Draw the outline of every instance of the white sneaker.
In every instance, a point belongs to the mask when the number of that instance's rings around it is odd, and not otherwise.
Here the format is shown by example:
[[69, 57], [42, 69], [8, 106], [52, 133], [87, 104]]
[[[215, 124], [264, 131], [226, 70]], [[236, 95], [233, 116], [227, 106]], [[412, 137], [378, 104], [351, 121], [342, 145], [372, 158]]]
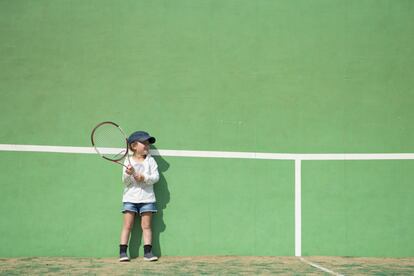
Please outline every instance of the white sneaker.
[[121, 253], [120, 256], [119, 261], [122, 262], [126, 262], [130, 261], [129, 257], [128, 257], [127, 253]]
[[153, 253], [151, 252], [144, 254], [144, 260], [147, 261], [157, 261], [158, 259], [158, 257], [153, 255]]

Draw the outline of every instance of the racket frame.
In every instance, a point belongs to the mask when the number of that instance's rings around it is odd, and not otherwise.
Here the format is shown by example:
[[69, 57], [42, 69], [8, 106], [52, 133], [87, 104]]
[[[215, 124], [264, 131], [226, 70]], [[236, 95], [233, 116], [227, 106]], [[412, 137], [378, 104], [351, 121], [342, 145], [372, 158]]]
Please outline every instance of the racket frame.
[[[126, 137], [125, 133], [121, 127], [117, 124], [111, 121], [104, 121], [95, 126], [92, 131], [91, 136], [91, 142], [95, 150], [100, 156], [106, 160], [119, 164], [127, 168], [129, 167], [120, 162], [122, 160], [126, 157], [128, 160], [130, 166], [132, 167], [131, 162], [129, 156], [129, 148], [128, 141]], [[112, 159], [105, 156], [98, 150], [94, 140], [94, 135], [96, 131], [100, 126], [105, 125], [105, 124], [109, 124], [114, 126], [118, 128], [118, 129], [122, 134], [125, 139], [125, 150], [126, 148], [125, 154], [123, 154], [120, 158], [116, 159]]]

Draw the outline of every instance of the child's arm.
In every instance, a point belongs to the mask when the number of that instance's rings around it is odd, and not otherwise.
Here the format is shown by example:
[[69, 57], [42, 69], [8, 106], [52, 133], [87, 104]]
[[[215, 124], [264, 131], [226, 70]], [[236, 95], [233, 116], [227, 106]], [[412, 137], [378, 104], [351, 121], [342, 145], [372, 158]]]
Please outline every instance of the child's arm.
[[152, 185], [159, 181], [159, 177], [158, 166], [155, 160], [151, 157], [149, 160], [149, 163], [150, 173], [144, 173], [142, 174], [144, 178], [144, 184], [148, 185]]

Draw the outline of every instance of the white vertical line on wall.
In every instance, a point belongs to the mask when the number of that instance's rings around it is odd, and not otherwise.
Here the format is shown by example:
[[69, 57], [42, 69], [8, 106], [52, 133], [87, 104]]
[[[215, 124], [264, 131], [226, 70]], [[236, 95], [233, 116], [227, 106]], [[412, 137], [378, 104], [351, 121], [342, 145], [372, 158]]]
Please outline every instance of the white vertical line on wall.
[[301, 159], [295, 159], [295, 256], [300, 257], [302, 253], [301, 250], [302, 249], [301, 242], [302, 241], [301, 236], [301, 221], [302, 223], [301, 212]]

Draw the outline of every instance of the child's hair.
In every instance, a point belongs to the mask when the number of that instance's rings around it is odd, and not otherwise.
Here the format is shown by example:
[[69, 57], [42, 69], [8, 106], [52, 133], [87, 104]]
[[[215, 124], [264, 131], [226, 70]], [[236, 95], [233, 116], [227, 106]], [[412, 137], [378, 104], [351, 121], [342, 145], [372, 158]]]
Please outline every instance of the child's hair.
[[130, 151], [134, 152], [133, 147], [132, 149], [132, 145], [137, 143], [139, 141], [135, 141], [131, 143], [128, 143], [128, 147]]

